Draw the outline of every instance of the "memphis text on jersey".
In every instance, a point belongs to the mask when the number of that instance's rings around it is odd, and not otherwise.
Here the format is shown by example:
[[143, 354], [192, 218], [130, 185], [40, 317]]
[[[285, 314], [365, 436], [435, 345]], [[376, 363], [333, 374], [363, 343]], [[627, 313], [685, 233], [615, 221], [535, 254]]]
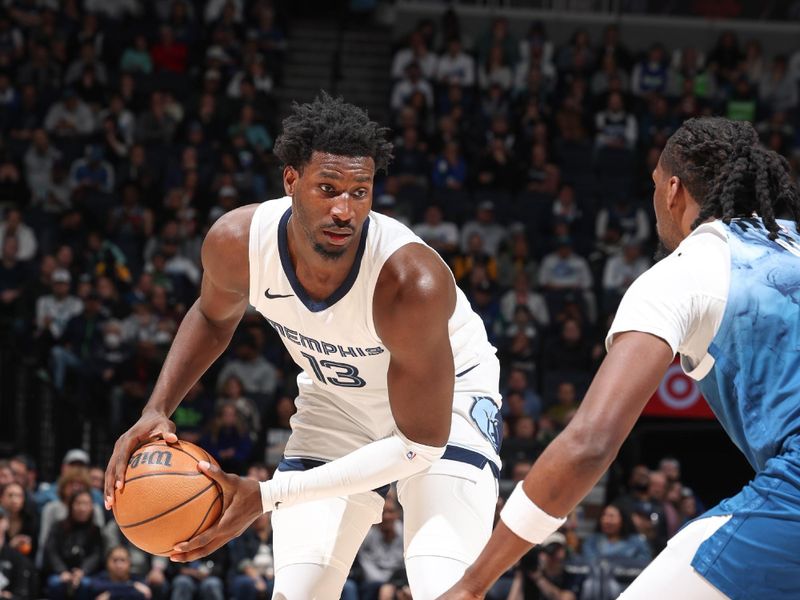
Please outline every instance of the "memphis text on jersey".
[[383, 353], [385, 349], [379, 346], [366, 348], [338, 345], [306, 336], [279, 323], [271, 319], [266, 318], [269, 324], [285, 339], [297, 345], [321, 354], [330, 355], [338, 355], [345, 358], [350, 357], [360, 357], [375, 356]]

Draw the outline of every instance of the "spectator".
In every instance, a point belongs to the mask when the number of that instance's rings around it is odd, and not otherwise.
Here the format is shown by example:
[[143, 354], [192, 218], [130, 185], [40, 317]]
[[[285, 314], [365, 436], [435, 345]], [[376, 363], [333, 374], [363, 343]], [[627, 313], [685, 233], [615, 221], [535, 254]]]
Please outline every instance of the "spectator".
[[425, 106], [430, 110], [433, 106], [433, 89], [428, 81], [422, 78], [422, 72], [419, 65], [415, 62], [410, 62], [405, 69], [405, 77], [397, 82], [393, 88], [391, 96], [391, 108], [395, 111], [399, 111], [403, 106], [407, 105], [415, 93], [421, 93], [425, 101]]
[[220, 410], [224, 404], [232, 403], [235, 407], [240, 421], [246, 425], [250, 432], [251, 439], [255, 442], [261, 429], [261, 411], [255, 402], [251, 399], [245, 396], [241, 380], [232, 375], [225, 380], [222, 385], [221, 394], [216, 403], [217, 410]]
[[26, 558], [8, 543], [8, 535], [9, 519], [4, 509], [0, 506], [0, 580], [4, 581], [0, 588], [0, 595], [9, 600], [23, 600], [32, 597], [32, 587], [34, 575], [31, 565]]
[[125, 49], [120, 60], [120, 68], [122, 72], [145, 75], [149, 75], [153, 69], [153, 61], [151, 58], [146, 35], [140, 33], [134, 36], [133, 45]]
[[263, 357], [259, 355], [255, 339], [251, 336], [247, 336], [234, 346], [234, 352], [235, 358], [230, 359], [223, 367], [217, 378], [217, 389], [221, 389], [222, 384], [231, 376], [235, 376], [242, 382], [245, 392], [249, 394], [262, 394], [270, 397], [275, 393], [278, 383], [278, 373], [274, 366]]
[[253, 521], [244, 533], [231, 541], [229, 545], [231, 564], [233, 574], [231, 588], [232, 600], [254, 600], [260, 596], [265, 597], [271, 597], [274, 578], [274, 565], [272, 545], [271, 513], [264, 513]]
[[577, 410], [580, 403], [577, 393], [575, 384], [570, 381], [562, 381], [557, 385], [556, 392], [555, 403], [547, 410], [546, 415], [555, 425], [561, 429], [565, 428], [569, 423]]
[[515, 419], [512, 429], [512, 434], [508, 439], [504, 439], [501, 448], [501, 457], [503, 461], [504, 469], [506, 475], [512, 470], [514, 465], [519, 461], [530, 463], [536, 460], [543, 450], [543, 446], [537, 439], [537, 425], [534, 417], [527, 415], [521, 415]]
[[216, 416], [209, 426], [208, 432], [200, 441], [200, 445], [208, 450], [217, 460], [224, 471], [235, 473], [243, 473], [248, 459], [252, 450], [253, 441], [250, 431], [237, 410], [236, 406], [233, 402], [227, 401], [220, 405], [216, 412]]
[[495, 203], [489, 200], [485, 200], [478, 205], [475, 215], [475, 219], [467, 222], [462, 229], [461, 236], [461, 241], [462, 249], [466, 251], [469, 248], [471, 236], [476, 233], [480, 236], [483, 242], [483, 247], [486, 253], [493, 258], [497, 256], [501, 245], [505, 240], [507, 235], [506, 228], [495, 221]]
[[478, 231], [472, 233], [468, 240], [468, 248], [465, 252], [455, 257], [453, 261], [453, 270], [455, 279], [462, 287], [467, 284], [477, 270], [481, 270], [482, 277], [487, 283], [491, 283], [497, 279], [497, 263], [494, 257], [490, 256], [484, 249], [484, 240]]
[[[181, 75], [186, 72], [188, 60], [189, 49], [185, 42], [176, 39], [172, 28], [168, 25], [162, 25], [159, 30], [159, 39], [152, 47], [150, 51], [150, 56], [156, 71], [169, 73], [175, 75]], [[141, 49], [137, 45], [137, 49], [146, 50], [146, 45]]]
[[798, 81], [788, 73], [788, 62], [786, 56], [780, 55], [773, 59], [770, 72], [764, 75], [760, 81], [759, 88], [759, 99], [769, 113], [794, 111], [798, 105]]
[[70, 179], [74, 194], [81, 195], [93, 192], [111, 193], [114, 188], [114, 169], [108, 161], [104, 160], [105, 154], [103, 147], [99, 145], [91, 145], [86, 147], [85, 157], [76, 160], [72, 165], [70, 171]]
[[525, 271], [518, 271], [513, 280], [513, 287], [500, 298], [500, 308], [503, 318], [508, 322], [513, 320], [514, 311], [520, 306], [524, 306], [529, 312], [534, 320], [537, 328], [543, 329], [549, 325], [549, 315], [544, 297], [539, 294], [532, 291], [530, 287], [530, 281], [528, 275]]
[[177, 122], [167, 111], [167, 101], [165, 96], [161, 91], [156, 91], [151, 94], [149, 111], [143, 114], [137, 119], [135, 136], [137, 141], [146, 145], [162, 144], [169, 145], [172, 141], [177, 128]]
[[436, 80], [442, 85], [456, 84], [465, 88], [471, 87], [475, 81], [475, 67], [474, 60], [470, 55], [463, 51], [460, 39], [456, 38], [451, 38], [447, 43], [446, 52], [439, 57]]
[[716, 44], [709, 54], [707, 61], [711, 70], [716, 72], [718, 78], [724, 81], [733, 81], [734, 77], [738, 70], [742, 57], [737, 37], [732, 31], [726, 30], [721, 33]]
[[94, 131], [94, 117], [89, 108], [78, 96], [74, 89], [68, 88], [62, 93], [62, 100], [52, 105], [45, 118], [44, 127], [48, 133], [58, 138], [65, 139], [90, 136]]
[[56, 162], [62, 158], [62, 153], [50, 143], [49, 137], [44, 129], [38, 128], [33, 131], [30, 146], [24, 156], [25, 173], [28, 185], [31, 190], [33, 202], [40, 205], [47, 212], [45, 201], [51, 182], [51, 172]]
[[649, 500], [657, 505], [660, 510], [664, 514], [666, 530], [668, 539], [672, 537], [678, 530], [681, 524], [677, 509], [667, 500], [668, 490], [668, 481], [666, 475], [660, 471], [651, 471], [648, 490]]
[[2, 240], [2, 251], [0, 255], [0, 319], [4, 327], [12, 325], [19, 312], [19, 299], [23, 292], [23, 287], [27, 279], [27, 268], [17, 260], [18, 244], [16, 237], [9, 237]]
[[525, 598], [557, 598], [561, 600], [577, 600], [585, 577], [585, 569], [576, 568], [567, 557], [566, 538], [561, 532], [555, 532], [549, 536], [540, 544], [540, 548], [525, 555], [520, 562], [520, 567], [509, 595], [509, 600], [521, 600]]
[[598, 149], [621, 149], [632, 150], [636, 145], [638, 137], [638, 127], [635, 117], [625, 109], [621, 94], [615, 92], [608, 95], [608, 102], [606, 110], [597, 113], [595, 117], [596, 132], [595, 144]]
[[488, 59], [485, 64], [481, 64], [478, 71], [478, 82], [479, 88], [485, 92], [491, 87], [496, 86], [504, 93], [510, 92], [514, 79], [513, 72], [509, 64], [505, 62], [504, 49], [500, 46], [493, 46], [489, 51]]
[[566, 295], [571, 293], [581, 296], [590, 314], [593, 313], [594, 298], [591, 289], [593, 281], [587, 260], [573, 252], [572, 239], [567, 236], [557, 238], [557, 250], [544, 257], [539, 272], [539, 283], [555, 305], [564, 301]]
[[407, 45], [399, 49], [395, 54], [392, 61], [391, 74], [393, 79], [400, 80], [404, 75], [406, 68], [410, 63], [415, 62], [419, 65], [421, 71], [422, 77], [429, 81], [435, 81], [437, 73], [438, 58], [428, 47], [422, 34], [420, 31], [415, 31], [410, 34]]
[[93, 503], [89, 491], [78, 491], [67, 499], [68, 514], [65, 519], [55, 524], [49, 534], [45, 546], [45, 572], [47, 576], [48, 597], [55, 600], [87, 593], [90, 582], [89, 577], [95, 574], [101, 566], [102, 544], [100, 529], [92, 520], [93, 514]]
[[76, 297], [69, 294], [72, 279], [68, 270], [61, 268], [53, 270], [51, 277], [51, 285], [52, 293], [38, 298], [36, 306], [36, 336], [52, 340], [57, 340], [61, 338], [68, 322], [83, 311], [83, 303]]
[[75, 85], [88, 67], [92, 69], [98, 81], [103, 85], [107, 84], [108, 78], [105, 66], [97, 57], [94, 44], [90, 42], [84, 42], [80, 48], [80, 56], [69, 65], [64, 77], [64, 83], [67, 85]]
[[610, 91], [613, 80], [618, 80], [621, 91], [627, 92], [629, 88], [629, 80], [627, 72], [619, 66], [613, 54], [607, 54], [602, 57], [600, 70], [596, 71], [592, 77], [590, 85], [591, 94], [597, 98], [606, 94]]
[[179, 564], [175, 563], [170, 564], [171, 569], [174, 573], [172, 584], [171, 600], [191, 600], [195, 598], [199, 600], [221, 600], [225, 598], [223, 581], [229, 565], [229, 555], [227, 546], [223, 546], [202, 559]]
[[0, 224], [0, 245], [2, 245], [5, 239], [12, 238], [17, 239], [17, 247], [16, 258], [20, 261], [28, 261], [34, 258], [36, 254], [38, 246], [36, 235], [33, 229], [23, 222], [21, 210], [12, 207], [6, 212], [5, 219]]
[[535, 143], [531, 148], [531, 152], [530, 161], [524, 172], [523, 179], [523, 184], [526, 191], [548, 197], [555, 197], [558, 191], [560, 183], [560, 170], [549, 158], [546, 145], [542, 143]]
[[637, 278], [649, 268], [651, 263], [646, 257], [642, 256], [641, 248], [636, 242], [630, 241], [624, 245], [622, 253], [612, 256], [608, 259], [604, 268], [603, 278], [604, 300], [604, 306], [608, 309], [616, 307], [627, 289], [633, 282]]
[[82, 376], [78, 378], [81, 389], [82, 395], [87, 392], [87, 386], [94, 382], [99, 375], [100, 364], [99, 360], [103, 342], [102, 327], [105, 317], [102, 313], [102, 305], [99, 295], [91, 291], [83, 306], [83, 312], [71, 318], [67, 323], [61, 336], [51, 352], [53, 371], [53, 385], [58, 394], [63, 392], [68, 372], [76, 371]]
[[460, 145], [454, 141], [450, 141], [445, 144], [443, 152], [435, 160], [431, 177], [434, 188], [441, 190], [449, 190], [458, 191], [464, 188], [468, 174], [466, 161], [461, 153]]
[[0, 507], [3, 511], [6, 519], [5, 544], [21, 554], [32, 559], [35, 555], [38, 542], [38, 517], [35, 506], [32, 505], [32, 498], [27, 497], [24, 487], [15, 481], [0, 486]]
[[372, 526], [366, 536], [358, 553], [358, 563], [364, 575], [364, 584], [362, 588], [362, 597], [374, 597], [380, 589], [380, 597], [392, 598], [397, 590], [397, 584], [393, 580], [397, 578], [399, 572], [404, 571], [404, 563], [403, 526], [397, 501], [391, 496], [387, 496], [384, 504], [381, 522]]
[[619, 558], [638, 561], [644, 566], [652, 557], [650, 549], [646, 541], [635, 531], [629, 515], [625, 514], [616, 504], [609, 504], [604, 507], [597, 524], [596, 531], [585, 539], [582, 548], [582, 554], [587, 561], [598, 561], [604, 559], [615, 559]]
[[268, 420], [269, 426], [266, 430], [266, 460], [269, 465], [278, 465], [282, 459], [285, 446], [289, 438], [291, 431], [291, 417], [295, 414], [297, 410], [292, 397], [287, 395], [280, 395], [275, 402], [274, 416]]
[[[506, 397], [514, 393], [521, 395], [522, 407], [521, 414], [537, 418], [541, 412], [542, 408], [542, 402], [540, 398], [534, 390], [529, 381], [529, 374], [525, 371], [521, 369], [511, 369], [508, 375], [505, 388], [502, 395]], [[510, 415], [511, 406], [506, 407], [505, 402], [500, 412], [504, 415]]]
[[141, 600], [149, 600], [152, 596], [152, 591], [145, 583], [132, 577], [131, 570], [131, 560], [129, 552], [124, 546], [114, 546], [106, 554], [105, 571], [101, 572], [96, 576], [91, 578], [90, 589], [91, 597], [96, 598]]
[[559, 336], [548, 343], [543, 354], [543, 366], [548, 371], [563, 371], [575, 373], [587, 373], [591, 371], [593, 358], [591, 345], [584, 335], [582, 327], [576, 319], [568, 318], [563, 321]]
[[669, 70], [664, 49], [660, 44], [653, 44], [648, 51], [646, 57], [636, 64], [632, 72], [631, 91], [637, 96], [647, 96], [653, 93], [662, 94], [667, 91], [669, 84]]

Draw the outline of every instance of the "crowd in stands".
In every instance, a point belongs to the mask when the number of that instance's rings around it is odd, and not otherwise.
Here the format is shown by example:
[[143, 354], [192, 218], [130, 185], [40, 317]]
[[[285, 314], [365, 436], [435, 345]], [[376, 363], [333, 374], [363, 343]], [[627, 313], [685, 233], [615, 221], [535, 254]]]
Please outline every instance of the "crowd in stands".
[[[0, 597], [185, 598], [268, 598], [273, 575], [269, 516], [259, 518], [243, 536], [203, 561], [181, 566], [143, 553], [127, 542], [100, 503], [103, 451], [142, 411], [183, 314], [198, 295], [202, 235], [219, 216], [240, 205], [283, 195], [280, 169], [270, 150], [279, 130], [274, 92], [280, 86], [287, 43], [281, 11], [269, 0], [62, 0], [5, 0], [0, 8], [0, 337], [53, 395], [58, 426], [53, 441], [64, 465], [52, 483], [38, 481], [34, 462], [25, 453], [0, 462]], [[392, 60], [390, 110], [396, 160], [377, 182], [373, 209], [404, 221], [447, 260], [496, 347], [502, 364], [504, 481], [517, 481], [573, 415], [604, 352], [603, 334], [624, 291], [648, 266], [655, 245], [650, 175], [667, 137], [688, 117], [715, 114], [754, 121], [765, 144], [798, 165], [798, 83], [800, 55], [765, 57], [759, 43], [726, 33], [707, 48], [668, 48], [656, 43], [642, 54], [629, 50], [613, 24], [596, 40], [580, 29], [563, 45], [554, 44], [538, 21], [516, 38], [503, 18], [475, 36], [463, 31], [456, 13], [449, 11], [402, 34]], [[665, 540], [703, 507], [691, 489], [682, 485], [678, 463], [666, 459], [656, 470], [636, 466], [624, 492], [595, 515], [577, 514], [497, 586], [493, 598], [544, 598], [560, 588], [587, 600], [604, 598], [609, 577], [620, 585], [664, 546]], [[173, 416], [180, 436], [208, 448], [226, 470], [264, 479], [280, 460], [294, 409], [296, 367], [264, 320], [250, 310], [225, 355], [190, 391]], [[390, 493], [382, 521], [367, 538], [343, 598], [409, 598], [402, 568], [402, 510]], [[80, 449], [86, 420], [102, 438], [92, 458]], [[578, 536], [579, 522], [597, 522], [595, 534]]]
[[[242, 535], [203, 559], [188, 563], [171, 563], [167, 558], [148, 555], [129, 543], [102, 502], [103, 468], [92, 464], [88, 452], [75, 448], [64, 455], [59, 476], [54, 482], [40, 481], [33, 461], [24, 453], [0, 460], [0, 597], [16, 600], [42, 597], [54, 599], [81, 598], [159, 600], [208, 600], [269, 598], [274, 578], [270, 514], [259, 517]], [[679, 462], [665, 457], [654, 471], [641, 464], [632, 469], [626, 493], [591, 517], [596, 530], [585, 536], [579, 535], [579, 512], [571, 514], [566, 525], [500, 579], [488, 597], [493, 600], [564, 597], [554, 593], [573, 593], [575, 599], [603, 600], [615, 597], [683, 525], [703, 510], [692, 490], [682, 483]], [[381, 522], [368, 531], [342, 595], [343, 600], [411, 599], [403, 561], [402, 510], [392, 489], [386, 499]], [[250, 461], [244, 475], [260, 480], [269, 478], [271, 466]], [[513, 473], [515, 481], [526, 475], [529, 462]], [[503, 505], [502, 495], [497, 505], [497, 515]]]

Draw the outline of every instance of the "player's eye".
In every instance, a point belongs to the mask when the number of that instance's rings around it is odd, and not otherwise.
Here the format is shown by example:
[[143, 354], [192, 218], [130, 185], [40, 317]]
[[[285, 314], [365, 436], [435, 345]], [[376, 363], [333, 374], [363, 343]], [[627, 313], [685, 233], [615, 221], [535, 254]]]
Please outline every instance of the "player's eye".
[[360, 199], [365, 198], [368, 194], [368, 190], [361, 188], [363, 189], [356, 190], [353, 194], [353, 196]]
[[332, 185], [326, 184], [322, 183], [324, 184], [320, 184], [319, 188], [325, 193], [330, 194], [330, 193], [334, 193], [334, 189]]

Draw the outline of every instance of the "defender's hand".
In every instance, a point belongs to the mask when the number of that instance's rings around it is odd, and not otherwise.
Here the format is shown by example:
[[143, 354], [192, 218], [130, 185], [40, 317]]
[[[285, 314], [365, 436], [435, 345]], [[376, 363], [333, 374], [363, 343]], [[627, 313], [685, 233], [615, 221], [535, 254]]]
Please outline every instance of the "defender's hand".
[[483, 594], [479, 594], [469, 590], [463, 583], [459, 582], [437, 599], [438, 600], [483, 600], [484, 596]]
[[168, 443], [175, 443], [178, 439], [175, 433], [175, 425], [162, 413], [145, 411], [137, 422], [117, 440], [106, 470], [104, 487], [105, 505], [107, 510], [111, 508], [114, 502], [114, 492], [115, 488], [121, 491], [124, 487], [124, 474], [132, 452], [142, 444], [146, 442], [161, 438]]
[[263, 513], [259, 482], [231, 474], [227, 474], [205, 461], [199, 461], [198, 469], [214, 480], [223, 492], [223, 508], [218, 522], [203, 533], [187, 541], [176, 545], [170, 559], [177, 562], [189, 562], [210, 554], [230, 540], [244, 532], [255, 519]]

